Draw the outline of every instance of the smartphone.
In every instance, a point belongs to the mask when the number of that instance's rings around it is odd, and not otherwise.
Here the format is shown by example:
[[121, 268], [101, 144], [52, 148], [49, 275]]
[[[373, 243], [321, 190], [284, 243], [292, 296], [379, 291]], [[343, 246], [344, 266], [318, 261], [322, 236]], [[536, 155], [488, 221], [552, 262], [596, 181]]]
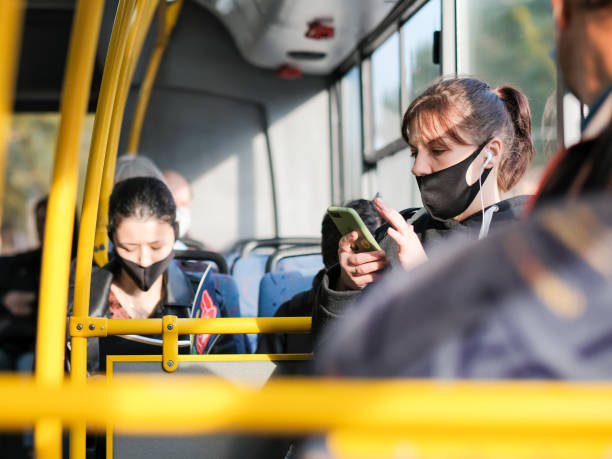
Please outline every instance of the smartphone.
[[360, 252], [377, 251], [381, 249], [377, 242], [359, 215], [354, 209], [345, 207], [329, 207], [327, 211], [330, 217], [340, 232], [343, 236], [357, 230], [359, 237], [355, 243], [354, 252]]

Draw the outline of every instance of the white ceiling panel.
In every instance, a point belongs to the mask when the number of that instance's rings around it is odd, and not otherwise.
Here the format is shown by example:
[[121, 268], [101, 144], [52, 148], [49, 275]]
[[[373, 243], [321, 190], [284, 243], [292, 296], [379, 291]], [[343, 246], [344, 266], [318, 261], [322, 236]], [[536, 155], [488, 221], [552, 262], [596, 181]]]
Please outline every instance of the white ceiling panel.
[[[299, 67], [304, 73], [322, 75], [330, 73], [354, 50], [358, 42], [374, 29], [392, 9], [397, 0], [196, 0], [197, 3], [207, 8], [219, 17], [229, 30], [245, 59], [254, 65], [266, 68], [276, 68], [284, 64], [289, 64]], [[335, 27], [335, 35], [332, 39], [315, 40], [305, 37], [309, 22], [324, 19]], [[287, 55], [291, 51], [301, 51], [325, 53], [325, 58], [315, 61], [293, 59]]]

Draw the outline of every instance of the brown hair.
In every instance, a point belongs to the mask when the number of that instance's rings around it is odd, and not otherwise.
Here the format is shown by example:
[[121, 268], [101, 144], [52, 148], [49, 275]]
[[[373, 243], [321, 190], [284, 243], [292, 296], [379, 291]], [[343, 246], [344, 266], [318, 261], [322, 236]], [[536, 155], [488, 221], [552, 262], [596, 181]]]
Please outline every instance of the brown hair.
[[410, 144], [414, 145], [410, 137], [410, 130], [417, 131], [425, 143], [445, 146], [444, 138], [451, 138], [454, 142], [464, 145], [471, 143], [479, 145], [496, 136], [500, 137], [504, 145], [497, 180], [499, 188], [503, 191], [508, 191], [519, 181], [534, 157], [535, 151], [531, 138], [531, 114], [526, 96], [512, 86], [501, 86], [493, 90], [485, 83], [475, 78], [448, 78], [439, 80], [427, 89], [410, 104], [403, 118], [402, 125], [402, 137]]
[[612, 6], [612, 0], [574, 0], [574, 3], [581, 8], [587, 10], [596, 10], [604, 8], [608, 8]]

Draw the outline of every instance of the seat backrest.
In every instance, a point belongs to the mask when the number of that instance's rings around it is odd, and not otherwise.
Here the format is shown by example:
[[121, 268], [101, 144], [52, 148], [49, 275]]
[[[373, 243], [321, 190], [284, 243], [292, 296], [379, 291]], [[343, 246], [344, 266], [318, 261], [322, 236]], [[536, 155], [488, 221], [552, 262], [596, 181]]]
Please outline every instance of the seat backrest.
[[[126, 355], [131, 355], [135, 356], [144, 355], [159, 355], [162, 351], [163, 342], [160, 336], [124, 335], [110, 335], [99, 339], [99, 359], [100, 371], [106, 371], [106, 364], [107, 356]], [[178, 342], [180, 354], [189, 354], [190, 350], [190, 344], [189, 335], [181, 335]]]
[[[244, 258], [239, 258], [234, 264], [232, 273], [237, 285], [239, 295], [240, 317], [256, 317], [258, 313], [258, 307], [259, 287], [260, 281], [264, 274], [266, 261], [269, 255], [255, 252]], [[247, 335], [251, 353], [256, 349], [257, 337], [256, 333]]]
[[314, 275], [305, 275], [296, 271], [287, 272], [283, 271], [266, 273], [261, 280], [260, 285], [258, 308], [258, 315], [261, 317], [273, 317], [280, 306], [298, 293], [309, 290], [311, 288]]
[[[222, 301], [225, 306], [229, 317], [241, 317], [240, 313], [239, 294], [236, 282], [232, 276], [227, 274], [214, 273], [215, 287], [219, 301]], [[233, 337], [239, 354], [248, 353], [249, 347], [248, 341], [245, 334], [235, 334]]]
[[321, 254], [312, 254], [306, 255], [282, 258], [277, 262], [276, 271], [295, 272], [299, 272], [306, 276], [313, 276], [322, 269], [324, 268], [323, 259]]
[[313, 275], [325, 267], [324, 266], [320, 245], [298, 246], [280, 248], [270, 255], [266, 263], [266, 272], [283, 271], [297, 271], [305, 275]]

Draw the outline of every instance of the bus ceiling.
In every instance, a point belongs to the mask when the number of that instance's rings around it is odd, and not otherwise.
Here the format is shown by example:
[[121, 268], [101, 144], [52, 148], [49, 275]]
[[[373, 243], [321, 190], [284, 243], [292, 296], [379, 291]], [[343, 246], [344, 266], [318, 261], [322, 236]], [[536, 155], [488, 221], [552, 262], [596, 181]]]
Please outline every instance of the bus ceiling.
[[277, 69], [283, 66], [299, 68], [304, 74], [327, 75], [334, 71], [350, 54], [359, 42], [377, 27], [400, 0], [194, 0], [200, 5], [214, 13], [223, 23], [231, 34], [245, 60], [258, 67]]
[[[285, 68], [298, 69], [300, 74], [329, 75], [349, 56], [359, 42], [376, 28], [401, 0], [193, 0], [199, 5], [218, 17], [231, 35], [244, 59], [254, 66], [276, 70]], [[58, 112], [69, 38], [76, 0], [31, 0], [27, 3], [15, 101], [15, 112]], [[107, 39], [117, 2], [108, 0], [105, 5], [105, 11], [88, 108], [91, 113], [95, 110], [102, 74]], [[135, 82], [141, 78], [136, 74]]]

